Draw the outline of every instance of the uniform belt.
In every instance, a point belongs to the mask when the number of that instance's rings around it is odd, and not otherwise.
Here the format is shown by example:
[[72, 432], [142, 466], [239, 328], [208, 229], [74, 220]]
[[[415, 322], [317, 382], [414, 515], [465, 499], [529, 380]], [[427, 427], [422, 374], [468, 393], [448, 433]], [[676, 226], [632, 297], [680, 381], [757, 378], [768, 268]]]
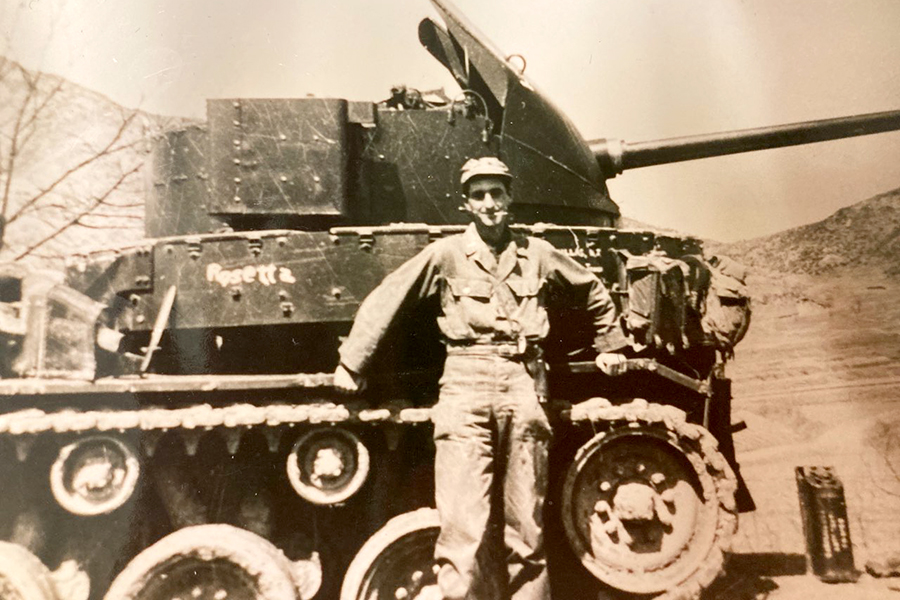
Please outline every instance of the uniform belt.
[[487, 355], [520, 360], [532, 360], [539, 359], [542, 355], [542, 348], [533, 342], [520, 343], [515, 341], [462, 341], [448, 340], [446, 343], [448, 355], [478, 355], [483, 356]]
[[548, 390], [547, 366], [543, 358], [543, 349], [534, 342], [492, 341], [483, 342], [479, 341], [463, 341], [445, 340], [448, 356], [484, 356], [499, 357], [522, 363], [534, 381], [535, 393], [542, 401], [547, 398]]

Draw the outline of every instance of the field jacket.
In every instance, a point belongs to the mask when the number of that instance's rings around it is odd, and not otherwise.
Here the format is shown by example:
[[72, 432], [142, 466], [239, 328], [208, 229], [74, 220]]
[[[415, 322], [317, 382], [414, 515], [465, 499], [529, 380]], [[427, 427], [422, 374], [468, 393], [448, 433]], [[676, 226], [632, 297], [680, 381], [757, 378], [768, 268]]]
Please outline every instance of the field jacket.
[[497, 257], [471, 224], [464, 233], [436, 241], [385, 278], [379, 286], [369, 294], [360, 307], [350, 334], [340, 349], [341, 363], [352, 372], [363, 372], [394, 319], [406, 308], [429, 297], [439, 294], [441, 308], [437, 321], [445, 342], [452, 345], [502, 343], [536, 344], [547, 337], [549, 330], [546, 304], [549, 286], [561, 286], [569, 291], [580, 306], [590, 313], [600, 341], [615, 327], [615, 308], [606, 289], [594, 274], [544, 240], [512, 234], [508, 244]]

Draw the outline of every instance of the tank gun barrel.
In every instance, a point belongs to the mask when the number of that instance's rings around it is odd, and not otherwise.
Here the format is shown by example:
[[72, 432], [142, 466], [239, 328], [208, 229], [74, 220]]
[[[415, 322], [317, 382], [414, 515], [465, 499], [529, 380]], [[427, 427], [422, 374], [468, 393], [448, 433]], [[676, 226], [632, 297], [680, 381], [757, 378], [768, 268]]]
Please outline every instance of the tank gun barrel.
[[710, 134], [697, 135], [634, 143], [613, 139], [603, 139], [588, 141], [589, 146], [604, 173], [611, 177], [630, 169], [794, 145], [804, 144], [892, 131], [900, 130], [900, 110], [861, 115]]

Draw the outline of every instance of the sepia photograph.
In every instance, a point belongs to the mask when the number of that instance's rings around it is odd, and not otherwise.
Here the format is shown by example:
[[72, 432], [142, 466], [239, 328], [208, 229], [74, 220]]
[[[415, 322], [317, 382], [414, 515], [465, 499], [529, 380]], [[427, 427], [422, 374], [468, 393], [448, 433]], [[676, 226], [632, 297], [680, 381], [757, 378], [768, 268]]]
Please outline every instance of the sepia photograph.
[[890, 600], [900, 595], [900, 4], [887, 0], [630, 0], [541, 0], [221, 1], [0, 0], [0, 600]]

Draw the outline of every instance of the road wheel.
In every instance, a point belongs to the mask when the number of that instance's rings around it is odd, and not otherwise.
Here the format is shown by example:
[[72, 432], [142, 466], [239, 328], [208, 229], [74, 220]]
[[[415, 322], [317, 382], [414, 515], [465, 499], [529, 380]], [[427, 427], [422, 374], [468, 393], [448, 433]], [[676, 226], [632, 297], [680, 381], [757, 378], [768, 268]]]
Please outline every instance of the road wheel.
[[440, 529], [438, 514], [435, 509], [425, 508], [402, 514], [392, 519], [366, 542], [351, 562], [344, 579], [339, 600], [382, 600], [387, 599], [412, 600], [441, 599], [436, 582], [436, 566], [434, 560], [434, 549]]
[[299, 596], [291, 574], [291, 564], [281, 551], [266, 540], [248, 531], [224, 524], [212, 524], [184, 528], [165, 537], [136, 556], [117, 577], [106, 594], [105, 600], [170, 600], [177, 598], [197, 600], [297, 600]]
[[568, 541], [584, 566], [599, 580], [616, 589], [630, 593], [654, 595], [668, 599], [696, 597], [718, 575], [737, 523], [734, 497], [736, 480], [710, 433], [698, 425], [687, 423], [683, 412], [674, 408], [637, 401], [623, 406], [598, 405], [582, 410], [599, 432], [580, 448], [569, 468], [563, 490], [562, 515]]
[[90, 435], [79, 439], [61, 449], [51, 468], [50, 475], [51, 490], [59, 505], [73, 514], [81, 516], [92, 516], [110, 513], [122, 506], [132, 496], [138, 480], [140, 469], [137, 453], [131, 445], [124, 440], [108, 435]]
[[287, 473], [289, 481], [296, 492], [307, 501], [319, 505], [331, 505], [343, 503], [360, 490], [368, 477], [370, 460], [368, 450], [356, 434], [345, 429], [332, 427], [315, 428], [301, 436], [293, 446], [287, 460]]
[[20, 545], [7, 542], [0, 542], [0, 597], [4, 600], [57, 600], [58, 597], [48, 568], [36, 556]]

